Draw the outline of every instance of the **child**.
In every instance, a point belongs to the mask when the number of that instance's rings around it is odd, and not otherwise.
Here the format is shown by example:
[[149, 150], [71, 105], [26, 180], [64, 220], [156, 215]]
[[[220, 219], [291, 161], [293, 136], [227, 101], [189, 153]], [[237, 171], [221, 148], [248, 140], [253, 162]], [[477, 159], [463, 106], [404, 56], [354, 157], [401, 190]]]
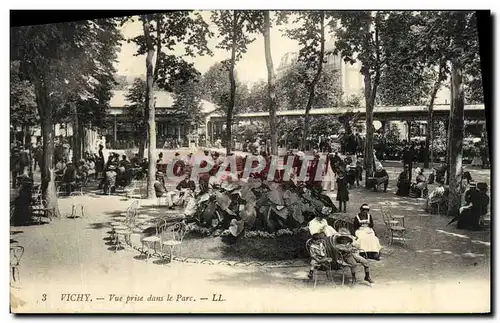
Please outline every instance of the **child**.
[[373, 283], [373, 281], [370, 277], [369, 268], [369, 262], [359, 254], [357, 248], [353, 244], [357, 245], [355, 241], [357, 239], [351, 235], [347, 229], [341, 228], [338, 235], [334, 238], [335, 244], [335, 248], [341, 253], [343, 257], [345, 262], [350, 265], [351, 269], [352, 279], [353, 286], [356, 282], [355, 269], [358, 263], [362, 264], [365, 271], [365, 275], [364, 280], [369, 283]]
[[356, 168], [355, 166], [356, 172], [356, 186], [359, 187], [359, 182], [362, 181], [362, 176], [363, 168], [361, 162], [362, 161], [358, 159], [356, 162]]
[[315, 233], [312, 237], [312, 242], [309, 249], [310, 254], [311, 258], [310, 265], [310, 270], [308, 276], [309, 279], [312, 279], [313, 277], [314, 270], [324, 265], [328, 265], [332, 262], [332, 258], [327, 257], [326, 250], [321, 234]]
[[346, 213], [346, 202], [349, 201], [349, 193], [347, 185], [347, 180], [344, 175], [344, 170], [340, 171], [337, 180], [337, 201], [339, 201], [339, 211], [344, 211], [342, 212]]

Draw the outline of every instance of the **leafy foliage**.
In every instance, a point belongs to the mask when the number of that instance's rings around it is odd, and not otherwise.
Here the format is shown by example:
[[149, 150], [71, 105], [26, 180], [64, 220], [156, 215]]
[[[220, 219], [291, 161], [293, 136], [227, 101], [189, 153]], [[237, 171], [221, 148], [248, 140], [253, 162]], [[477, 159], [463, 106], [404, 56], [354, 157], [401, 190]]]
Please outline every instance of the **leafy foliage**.
[[[203, 90], [202, 98], [217, 105], [220, 109], [218, 112], [225, 115], [228, 107], [230, 95], [230, 82], [228, 76], [228, 69], [226, 65], [221, 62], [218, 62], [213, 65], [202, 75], [201, 86]], [[247, 99], [249, 95], [247, 86], [239, 81], [235, 72], [235, 77], [236, 87], [234, 113], [237, 114], [243, 112], [250, 111], [247, 107]]]
[[39, 119], [36, 107], [34, 89], [31, 83], [26, 80], [21, 80], [19, 73], [19, 62], [10, 62], [10, 116], [11, 124], [17, 125], [32, 126], [38, 124]]
[[197, 211], [187, 221], [195, 222], [199, 225], [211, 229], [212, 233], [228, 230], [230, 235], [237, 237], [248, 231], [258, 230], [279, 235], [298, 230], [308, 223], [315, 215], [315, 210], [328, 207], [335, 211], [333, 203], [329, 197], [303, 187], [291, 186], [250, 178], [248, 182], [233, 182], [227, 186], [222, 185], [220, 189], [214, 189], [202, 194], [196, 198]]
[[201, 99], [202, 88], [199, 79], [191, 79], [183, 84], [174, 85], [174, 99], [172, 117], [175, 118], [178, 124], [191, 125], [193, 124], [198, 125], [202, 123], [203, 119]]
[[[299, 61], [292, 65], [276, 82], [276, 91], [277, 103], [280, 110], [306, 109], [305, 108], [309, 99], [309, 94], [307, 86], [304, 80], [304, 75], [311, 75], [314, 71], [307, 68], [306, 64]], [[339, 74], [336, 70], [322, 72], [314, 90], [314, 97], [312, 102], [311, 109], [320, 108], [328, 108], [340, 106], [342, 98], [342, 91]]]
[[142, 133], [146, 126], [146, 122], [145, 118], [144, 113], [146, 102], [146, 84], [145, 80], [140, 78], [136, 78], [126, 94], [126, 100], [132, 104], [127, 106], [125, 114], [126, 114], [128, 120], [130, 120], [134, 127], [135, 132]]

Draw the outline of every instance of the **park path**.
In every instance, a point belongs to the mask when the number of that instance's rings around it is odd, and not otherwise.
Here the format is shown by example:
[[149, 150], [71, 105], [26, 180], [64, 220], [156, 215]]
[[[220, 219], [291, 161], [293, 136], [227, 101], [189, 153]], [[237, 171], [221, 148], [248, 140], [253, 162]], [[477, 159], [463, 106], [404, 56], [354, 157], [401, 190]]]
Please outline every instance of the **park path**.
[[[382, 230], [380, 204], [390, 202], [392, 214], [399, 212], [405, 215], [406, 226], [410, 229], [408, 248], [393, 247], [387, 248], [383, 261], [372, 263], [372, 276], [377, 283], [370, 287], [359, 283], [355, 288], [325, 286], [321, 281], [315, 291], [305, 279], [308, 267], [290, 268], [236, 267], [182, 263], [158, 264], [133, 258], [139, 253], [130, 249], [113, 253], [106, 244], [106, 222], [110, 220], [109, 213], [124, 210], [131, 202], [119, 196], [90, 195], [59, 199], [62, 215], [69, 214], [73, 203], [85, 204], [87, 217], [75, 219], [61, 218], [49, 224], [20, 227], [11, 227], [11, 244], [22, 244], [26, 249], [20, 265], [21, 285], [11, 290], [13, 311], [26, 312], [34, 311], [91, 312], [135, 311], [142, 312], [341, 312], [464, 312], [489, 311], [490, 293], [490, 232], [468, 232], [445, 226], [448, 221], [446, 217], [429, 216], [421, 211], [422, 201], [396, 197], [392, 189], [385, 193], [373, 193], [353, 188], [348, 211], [352, 215], [363, 201], [371, 205], [377, 231]], [[65, 293], [91, 293], [93, 302], [63, 302], [60, 296]], [[109, 294], [128, 296], [144, 296], [144, 301], [126, 304], [121, 301], [108, 302]], [[147, 302], [148, 296], [163, 296], [165, 301]], [[213, 294], [222, 295], [224, 302], [213, 302]], [[170, 301], [166, 300], [169, 294], [174, 298]], [[472, 177], [484, 176], [478, 173]], [[47, 294], [44, 302], [42, 294]], [[102, 296], [106, 300], [96, 300]]]

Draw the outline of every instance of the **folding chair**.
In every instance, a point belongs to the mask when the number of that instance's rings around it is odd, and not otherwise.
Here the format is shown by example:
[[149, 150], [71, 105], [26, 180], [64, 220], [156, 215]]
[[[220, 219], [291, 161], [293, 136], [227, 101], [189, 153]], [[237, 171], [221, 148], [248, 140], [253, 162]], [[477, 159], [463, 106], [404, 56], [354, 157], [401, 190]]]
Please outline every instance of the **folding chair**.
[[390, 216], [384, 208], [380, 208], [383, 216], [384, 223], [386, 227], [385, 235], [384, 235], [389, 241], [389, 245], [392, 245], [393, 241], [401, 241], [406, 247], [407, 245], [405, 236], [406, 232], [406, 228], [401, 225], [398, 220], [391, 220]]
[[163, 219], [156, 223], [155, 228], [155, 235], [154, 235], [140, 239], [142, 244], [141, 254], [146, 254], [146, 261], [147, 261], [152, 257], [152, 253], [147, 253], [146, 248], [148, 244], [152, 244], [154, 253], [158, 252], [157, 251], [156, 247], [158, 243], [160, 247], [160, 253], [162, 249], [162, 240], [161, 233], [166, 229], [167, 225], [167, 220]]
[[162, 247], [167, 246], [170, 250], [170, 262], [174, 261], [173, 260], [173, 250], [175, 247], [179, 247], [179, 256], [183, 255], [182, 254], [182, 243], [184, 236], [186, 232], [186, 226], [184, 222], [180, 222], [166, 228], [163, 232], [162, 237]]
[[18, 282], [20, 281], [19, 268], [20, 261], [24, 252], [24, 247], [20, 246], [11, 246], [10, 249], [10, 263], [12, 276], [11, 277], [13, 281], [14, 282]]

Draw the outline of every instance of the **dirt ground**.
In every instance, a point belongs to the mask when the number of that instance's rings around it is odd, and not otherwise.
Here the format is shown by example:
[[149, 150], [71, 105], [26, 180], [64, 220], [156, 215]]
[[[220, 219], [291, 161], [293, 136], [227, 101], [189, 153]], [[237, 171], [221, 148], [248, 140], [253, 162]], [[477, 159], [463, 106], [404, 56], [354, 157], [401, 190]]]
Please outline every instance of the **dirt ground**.
[[[453, 225], [447, 227], [448, 217], [426, 214], [422, 209], [423, 200], [397, 197], [394, 193], [395, 181], [400, 167], [387, 167], [391, 181], [388, 192], [369, 192], [360, 188], [352, 189], [347, 214], [354, 217], [362, 203], [370, 204], [376, 232], [383, 232], [381, 206], [386, 205], [394, 215], [404, 215], [408, 236], [408, 247], [384, 245], [383, 260], [371, 263], [371, 272], [375, 283], [370, 288], [361, 282], [352, 288], [329, 285], [321, 279], [315, 291], [306, 277], [308, 268], [306, 262], [303, 267], [275, 268], [256, 266], [244, 266], [232, 267], [221, 265], [193, 264], [176, 262], [165, 264], [140, 258], [137, 251], [130, 249], [114, 252], [106, 239], [112, 214], [126, 209], [132, 203], [122, 197], [91, 194], [60, 199], [60, 210], [63, 215], [71, 214], [72, 204], [85, 204], [85, 217], [73, 219], [64, 217], [47, 224], [11, 228], [11, 245], [21, 245], [26, 249], [19, 266], [21, 281], [11, 289], [11, 304], [13, 312], [135, 312], [337, 312], [486, 312], [490, 310], [490, 270], [491, 250], [489, 230], [474, 232], [459, 230]], [[92, 302], [66, 302], [60, 299], [64, 293], [91, 293]], [[490, 171], [472, 169], [473, 180], [490, 182]], [[144, 296], [144, 301], [131, 301], [126, 304], [126, 296]], [[124, 296], [122, 301], [109, 301], [109, 293]], [[164, 301], [145, 301], [149, 296], [164, 296]], [[220, 293], [225, 301], [215, 301]], [[141, 201], [143, 213], [148, 209]]]

